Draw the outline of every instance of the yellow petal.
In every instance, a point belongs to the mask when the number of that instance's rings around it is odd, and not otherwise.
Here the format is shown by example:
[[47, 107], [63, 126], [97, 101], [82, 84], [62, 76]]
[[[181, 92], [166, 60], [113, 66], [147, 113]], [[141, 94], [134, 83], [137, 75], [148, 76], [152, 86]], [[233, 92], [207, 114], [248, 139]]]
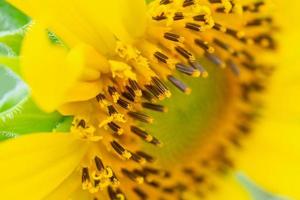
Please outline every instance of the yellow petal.
[[65, 94], [77, 80], [81, 74], [83, 67], [83, 57], [75, 51], [69, 51], [62, 46], [53, 44], [49, 39], [46, 31], [44, 27], [36, 23], [28, 32], [25, 38], [22, 50], [22, 57], [21, 62], [22, 72], [26, 81], [30, 86], [33, 98], [35, 99], [38, 105], [46, 111], [52, 111], [61, 104], [64, 99]]
[[141, 36], [144, 32], [146, 28], [147, 23], [146, 22], [146, 14], [145, 14], [147, 9], [146, 6], [146, 1], [144, 0], [121, 0], [120, 3], [122, 17], [121, 19], [125, 26], [129, 34], [133, 37], [137, 37]]
[[25, 12], [34, 19], [46, 23], [47, 27], [61, 37], [70, 47], [74, 47], [79, 43], [85, 43], [93, 46], [103, 54], [114, 53], [116, 38], [127, 43], [132, 42], [136, 37], [140, 36], [144, 33], [146, 26], [146, 4], [144, 0], [117, 0], [105, 1], [89, 0], [88, 2], [79, 0], [69, 1], [56, 1], [46, 0], [42, 1], [32, 0], [9, 0], [9, 2]]
[[249, 143], [246, 150], [240, 158], [238, 164], [238, 169], [244, 172], [257, 184], [268, 191], [278, 194], [290, 197], [294, 199], [300, 199], [300, 194], [298, 186], [298, 181], [300, 178], [300, 157], [299, 153], [300, 151], [299, 142], [300, 138], [299, 134], [300, 130], [299, 123], [290, 123], [279, 121], [273, 121], [263, 122], [259, 128], [258, 126], [256, 133]]
[[146, 4], [144, 0], [115, 0], [105, 1], [91, 0], [87, 3], [84, 1], [77, 0], [72, 2], [75, 6], [80, 14], [85, 17], [88, 22], [90, 22], [89, 25], [93, 27], [95, 31], [100, 34], [103, 34], [103, 27], [104, 27], [117, 38], [122, 41], [128, 43], [132, 42], [134, 39], [134, 37], [140, 36], [145, 31], [146, 23]]
[[[251, 196], [250, 195], [236, 179], [234, 174], [232, 173], [223, 177], [223, 179], [218, 182], [216, 190], [215, 190], [212, 192], [207, 196], [207, 200], [226, 200], [230, 199], [235, 200], [252, 200]], [[195, 200], [200, 198], [199, 197], [195, 199]]]
[[25, 12], [34, 19], [39, 20], [47, 24], [48, 27], [62, 38], [66, 43], [72, 47], [81, 42], [83, 42], [93, 46], [103, 54], [115, 52], [115, 37], [124, 42], [132, 42], [134, 38], [141, 36], [144, 32], [146, 27], [146, 2], [143, 0], [117, 0], [105, 1], [89, 0], [88, 2], [78, 0], [68, 1], [56, 1], [46, 0], [42, 1], [32, 0], [9, 0], [9, 2]]
[[[76, 190], [69, 196], [68, 200], [88, 200], [93, 199], [94, 196], [90, 193], [87, 191], [82, 190], [82, 188], [81, 187]], [[103, 191], [101, 192], [99, 193], [101, 194], [97, 194], [97, 198], [98, 196], [99, 200], [103, 200], [107, 198], [106, 196], [102, 198], [102, 196], [105, 196], [102, 194], [106, 192]]]
[[41, 199], [45, 197], [60, 185], [64, 180], [70, 176], [79, 163], [86, 151], [86, 147], [82, 141], [74, 139], [71, 134], [61, 133], [42, 133], [40, 134], [33, 134], [9, 140], [0, 144], [0, 149], [1, 153], [0, 158], [1, 165], [0, 166], [1, 179], [0, 188], [0, 193], [1, 199], [23, 199], [25, 196], [27, 200], [32, 200]]
[[81, 102], [73, 102], [62, 105], [58, 110], [61, 114], [66, 116], [70, 115], [74, 115], [81, 116], [92, 113], [95, 111], [95, 108], [93, 103], [89, 101], [85, 101]]
[[[78, 189], [82, 190], [81, 182], [80, 181], [81, 179], [80, 174], [75, 172], [63, 182], [61, 183], [59, 187], [58, 187], [47, 196], [44, 200], [55, 200], [60, 199], [64, 200], [66, 199], [70, 199], [70, 196], [74, 194]], [[82, 199], [85, 200], [89, 200], [87, 199]]]
[[300, 175], [300, 148], [299, 144], [300, 138], [300, 105], [299, 107], [300, 97], [299, 93], [300, 87], [300, 68], [294, 66], [299, 66], [299, 48], [300, 42], [298, 38], [300, 24], [299, 20], [290, 20], [293, 19], [298, 19], [300, 15], [299, 11], [300, 7], [300, 3], [295, 2], [292, 7], [289, 1], [277, 1], [277, 10], [276, 14], [277, 19], [281, 24], [281, 30], [279, 40], [281, 48], [276, 60], [278, 65], [275, 72], [266, 99], [266, 109], [263, 114], [261, 121], [257, 126], [255, 133], [251, 139], [244, 154], [238, 163], [238, 167], [242, 170], [255, 182], [266, 190], [280, 195], [289, 197], [292, 199], [300, 199], [299, 183]]
[[[105, 53], [114, 51], [115, 38], [113, 34], [102, 24], [94, 24], [90, 21], [89, 16], [84, 15], [83, 11], [83, 7], [78, 7], [77, 1], [72, 1], [68, 0], [64, 1], [57, 1], [45, 0], [41, 1], [35, 0], [10, 0], [8, 1], [18, 8], [23, 11], [34, 19], [42, 22], [46, 24], [49, 29], [54, 32], [68, 44], [71, 48], [75, 46], [79, 43], [86, 43], [90, 45], [94, 45], [101, 53]], [[101, 8], [102, 1], [95, 2], [89, 2], [88, 4], [84, 2], [86, 8], [89, 3], [92, 7]], [[94, 14], [101, 15], [101, 12], [93, 13]], [[97, 31], [101, 29], [101, 32]]]
[[95, 81], [89, 82], [80, 82], [74, 83], [74, 85], [66, 92], [65, 97], [65, 102], [69, 102], [82, 101], [90, 99], [96, 97], [102, 89], [102, 82], [99, 80]]

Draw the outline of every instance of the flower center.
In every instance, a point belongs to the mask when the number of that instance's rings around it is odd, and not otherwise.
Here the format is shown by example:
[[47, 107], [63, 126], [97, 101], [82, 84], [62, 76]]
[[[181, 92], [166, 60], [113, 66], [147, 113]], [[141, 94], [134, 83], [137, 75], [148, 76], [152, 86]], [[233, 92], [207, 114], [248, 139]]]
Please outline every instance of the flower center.
[[[232, 1], [210, 1], [204, 5], [192, 0], [177, 1], [161, 0], [150, 3], [148, 13], [149, 17], [145, 35], [129, 45], [123, 41], [117, 41], [115, 54], [104, 61], [110, 70], [101, 73], [102, 90], [94, 98], [78, 104], [86, 109], [75, 116], [71, 132], [90, 143], [90, 149], [81, 164], [82, 188], [96, 197], [105, 188], [111, 200], [125, 199], [125, 190], [127, 197], [146, 199], [151, 193], [151, 199], [173, 199], [181, 196], [187, 191], [195, 191], [194, 182], [199, 183], [207, 182], [205, 191], [214, 186], [206, 177], [212, 177], [216, 171], [223, 172], [234, 166], [231, 153], [233, 147], [240, 147], [241, 140], [250, 130], [252, 121], [255, 115], [259, 95], [264, 89], [270, 69], [257, 61], [256, 55], [262, 48], [273, 49], [275, 44], [270, 35], [272, 31], [272, 19], [260, 16], [259, 12], [264, 3], [256, 3], [244, 5], [236, 4]], [[197, 89], [190, 99], [180, 97], [169, 88], [174, 87], [186, 94], [191, 94], [191, 88], [183, 80], [191, 83], [192, 87]], [[167, 112], [166, 104], [170, 109], [170, 114], [153, 126], [148, 126], [161, 116], [148, 111]], [[185, 77], [199, 77], [206, 78], [210, 74], [210, 78], [195, 82], [187, 81]], [[162, 147], [163, 143], [167, 144], [166, 150], [154, 150], [143, 143], [156, 147]], [[179, 156], [195, 154], [193, 163]], [[222, 73], [217, 71], [227, 67]], [[176, 164], [170, 166], [169, 160]], [[183, 161], [176, 165], [178, 159]], [[158, 162], [154, 163], [156, 157], [158, 157]], [[165, 99], [165, 103], [158, 103]], [[160, 166], [167, 166], [163, 170]], [[199, 61], [198, 57], [205, 58]], [[245, 17], [240, 17], [243, 12]], [[191, 177], [186, 179], [181, 177]]]

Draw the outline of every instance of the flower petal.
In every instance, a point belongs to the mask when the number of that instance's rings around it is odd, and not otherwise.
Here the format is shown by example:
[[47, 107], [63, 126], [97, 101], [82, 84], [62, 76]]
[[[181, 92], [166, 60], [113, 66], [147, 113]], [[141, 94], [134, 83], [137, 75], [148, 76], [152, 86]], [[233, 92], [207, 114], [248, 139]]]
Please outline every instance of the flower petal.
[[70, 197], [73, 193], [79, 189], [82, 190], [80, 181], [78, 180], [81, 180], [79, 173], [74, 173], [69, 177], [66, 180], [60, 184], [60, 186], [50, 193], [44, 200], [49, 200], [66, 199], [70, 199]]
[[56, 1], [46, 0], [42, 1], [32, 0], [9, 0], [9, 2], [25, 12], [34, 19], [42, 21], [53, 31], [62, 38], [66, 43], [72, 47], [81, 42], [93, 45], [103, 54], [110, 52], [113, 53], [115, 46], [115, 37], [125, 42], [131, 42], [135, 36], [137, 37], [144, 33], [146, 25], [146, 4], [144, 0], [117, 0], [105, 1], [89, 0], [88, 2], [79, 0], [71, 1]]
[[[67, 43], [70, 47], [74, 47], [79, 43], [84, 43], [95, 46], [101, 53], [113, 52], [115, 47], [115, 37], [103, 23], [102, 23], [104, 19], [110, 21], [101, 14], [103, 1], [89, 1], [88, 3], [85, 1], [57, 1], [45, 0], [41, 1], [35, 0], [9, 0], [9, 2], [36, 20], [41, 21], [46, 24], [49, 29], [54, 32]], [[103, 19], [97, 22], [98, 16]], [[88, 10], [84, 9], [88, 7]]]
[[[236, 179], [233, 173], [231, 173], [223, 177], [223, 179], [218, 183], [217, 188], [214, 192], [210, 193], [207, 197], [207, 200], [226, 200], [230, 199], [243, 200], [251, 200], [251, 196]], [[195, 199], [195, 200], [199, 198], [200, 197], [196, 198]]]
[[300, 3], [296, 3], [290, 6], [290, 2], [284, 1], [276, 0], [277, 6], [276, 19], [280, 22], [281, 31], [279, 40], [281, 48], [276, 60], [278, 66], [274, 74], [266, 101], [266, 108], [261, 121], [257, 126], [255, 134], [250, 142], [246, 152], [240, 159], [238, 167], [243, 171], [255, 182], [268, 191], [281, 195], [290, 197], [292, 199], [300, 199], [299, 181], [300, 177], [300, 148], [299, 144], [300, 136], [299, 137], [300, 129], [300, 106], [299, 108], [300, 97], [299, 93], [300, 87], [300, 68], [294, 66], [299, 66], [299, 47], [300, 43], [299, 38], [299, 27], [300, 23], [298, 20], [292, 21], [290, 19], [295, 19], [300, 17], [299, 8], [300, 10]]
[[32, 90], [32, 95], [38, 105], [46, 111], [52, 111], [63, 102], [65, 94], [78, 79], [82, 72], [84, 62], [84, 58], [74, 50], [69, 52], [67, 49], [59, 45], [54, 44], [49, 40], [48, 35], [44, 27], [36, 23], [28, 32], [25, 38], [22, 51], [21, 67], [25, 79]]
[[249, 146], [246, 147], [247, 149], [239, 159], [237, 166], [239, 170], [244, 172], [256, 183], [263, 188], [272, 193], [290, 197], [294, 199], [300, 199], [300, 194], [298, 184], [300, 177], [300, 159], [299, 134], [300, 130], [299, 123], [291, 123], [279, 121], [271, 121], [263, 122], [257, 129], [256, 133], [249, 142]]
[[65, 98], [65, 102], [69, 102], [82, 101], [90, 99], [97, 96], [102, 89], [102, 82], [99, 80], [95, 81], [89, 82], [78, 82], [74, 84], [72, 88], [66, 92]]
[[0, 190], [1, 199], [20, 199], [25, 197], [29, 200], [34, 199], [42, 199], [61, 184], [66, 178], [70, 176], [79, 163], [87, 149], [82, 141], [74, 139], [71, 134], [61, 133], [42, 133], [40, 134], [33, 134], [9, 140], [0, 144], [0, 149], [1, 153], [0, 158], [1, 163], [0, 168], [1, 177]]

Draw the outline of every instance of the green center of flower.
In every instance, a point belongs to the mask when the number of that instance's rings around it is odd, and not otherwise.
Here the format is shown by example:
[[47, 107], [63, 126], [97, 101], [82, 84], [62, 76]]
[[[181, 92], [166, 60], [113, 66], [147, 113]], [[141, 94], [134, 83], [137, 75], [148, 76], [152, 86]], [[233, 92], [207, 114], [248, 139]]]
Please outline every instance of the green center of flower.
[[[151, 112], [151, 115], [157, 120], [152, 124], [148, 126], [152, 133], [164, 143], [164, 148], [154, 148], [150, 145], [145, 145], [145, 149], [150, 152], [158, 158], [159, 158], [159, 162], [169, 166], [170, 162], [175, 163], [186, 153], [188, 149], [192, 148], [195, 144], [199, 144], [200, 137], [210, 134], [211, 127], [214, 126], [221, 116], [220, 112], [224, 111], [224, 107], [228, 106], [230, 97], [228, 96], [230, 93], [230, 84], [225, 73], [213, 66], [207, 68], [210, 75], [207, 79], [190, 79], [185, 77], [181, 77], [193, 90], [189, 96], [182, 95], [182, 93], [176, 90], [172, 91], [172, 99], [167, 99], [161, 103], [168, 108], [168, 112], [163, 114], [159, 113]], [[210, 65], [207, 61], [203, 60], [202, 63], [206, 63], [205, 67]]]

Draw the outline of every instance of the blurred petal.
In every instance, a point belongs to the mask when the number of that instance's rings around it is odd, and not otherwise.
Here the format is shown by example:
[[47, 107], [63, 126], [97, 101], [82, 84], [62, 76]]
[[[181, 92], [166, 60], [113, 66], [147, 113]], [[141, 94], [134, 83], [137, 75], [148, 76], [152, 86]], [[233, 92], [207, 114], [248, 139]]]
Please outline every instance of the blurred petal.
[[[74, 47], [79, 43], [86, 43], [90, 45], [94, 45], [97, 49], [103, 53], [114, 50], [115, 39], [113, 34], [109, 32], [107, 28], [102, 24], [91, 24], [87, 16], [83, 15], [82, 8], [79, 9], [76, 5], [76, 1], [57, 1], [45, 0], [41, 1], [33, 0], [10, 0], [8, 1], [18, 8], [23, 11], [34, 19], [42, 22], [46, 24], [49, 29], [54, 32], [67, 43], [70, 47]], [[90, 5], [99, 8], [102, 3], [99, 1], [94, 4]], [[101, 32], [96, 31], [95, 28], [96, 26]], [[97, 15], [101, 14], [101, 12], [98, 12]], [[98, 27], [95, 25], [101, 25]]]
[[[112, 0], [108, 2], [104, 1], [91, 0], [87, 2], [78, 0], [74, 1], [56, 1], [46, 0], [42, 1], [32, 0], [10, 0], [8, 1], [35, 19], [39, 20], [47, 24], [51, 30], [64, 39], [65, 42], [72, 47], [81, 42], [93, 45], [103, 54], [114, 52], [115, 44], [115, 37], [125, 42], [131, 42], [135, 36], [140, 36], [145, 31], [146, 23], [146, 16], [145, 12], [146, 8], [146, 4], [144, 0]], [[133, 20], [136, 23], [132, 23]]]
[[75, 51], [68, 52], [65, 48], [59, 45], [52, 44], [45, 29], [36, 23], [27, 33], [23, 46], [21, 64], [23, 74], [25, 79], [31, 88], [33, 97], [36, 101], [38, 105], [46, 111], [52, 111], [63, 102], [65, 93], [76, 81], [81, 74], [83, 67], [83, 57]]
[[[44, 200], [50, 200], [65, 199], [69, 199], [69, 198], [71, 195], [72, 194], [79, 189], [82, 190], [81, 187], [81, 182], [78, 180], [81, 180], [79, 173], [73, 173], [70, 177], [65, 180], [60, 186], [53, 191], [52, 191], [50, 195], [45, 198]], [[82, 199], [85, 200], [89, 200], [87, 199]]]
[[207, 200], [226, 200], [230, 199], [239, 200], [251, 200], [251, 196], [249, 194], [243, 187], [236, 179], [234, 175], [235, 174], [230, 174], [223, 177], [223, 178], [218, 184], [216, 189], [207, 196]]
[[[42, 199], [60, 185], [64, 180], [70, 176], [81, 160], [86, 150], [86, 148], [82, 142], [73, 138], [72, 134], [60, 133], [43, 133], [39, 134], [34, 134], [9, 140], [0, 144], [0, 149], [1, 153], [0, 158], [1, 163], [0, 168], [1, 177], [0, 192], [1, 198], [6, 199], [20, 199], [25, 197], [29, 200], [34, 199]], [[79, 145], [82, 148], [78, 148]]]
[[66, 97], [65, 102], [83, 101], [86, 100], [90, 99], [98, 95], [100, 90], [101, 92], [102, 90], [102, 84], [100, 80], [96, 81], [90, 82], [78, 82], [74, 84], [72, 88], [68, 91], [66, 93]]
[[300, 97], [299, 93], [300, 87], [300, 74], [299, 61], [299, 47], [300, 43], [298, 38], [299, 28], [299, 20], [292, 20], [300, 17], [299, 8], [300, 10], [300, 4], [296, 3], [291, 6], [290, 2], [284, 1], [277, 1], [278, 7], [277, 19], [281, 21], [281, 31], [279, 40], [281, 47], [277, 60], [278, 66], [274, 74], [271, 84], [270, 90], [266, 98], [266, 108], [263, 114], [261, 121], [257, 126], [256, 131], [250, 141], [244, 156], [240, 158], [239, 167], [255, 182], [264, 189], [273, 193], [289, 197], [293, 199], [300, 199], [300, 194], [298, 181], [300, 178], [300, 148], [299, 144], [300, 138], [300, 106], [299, 108]]

